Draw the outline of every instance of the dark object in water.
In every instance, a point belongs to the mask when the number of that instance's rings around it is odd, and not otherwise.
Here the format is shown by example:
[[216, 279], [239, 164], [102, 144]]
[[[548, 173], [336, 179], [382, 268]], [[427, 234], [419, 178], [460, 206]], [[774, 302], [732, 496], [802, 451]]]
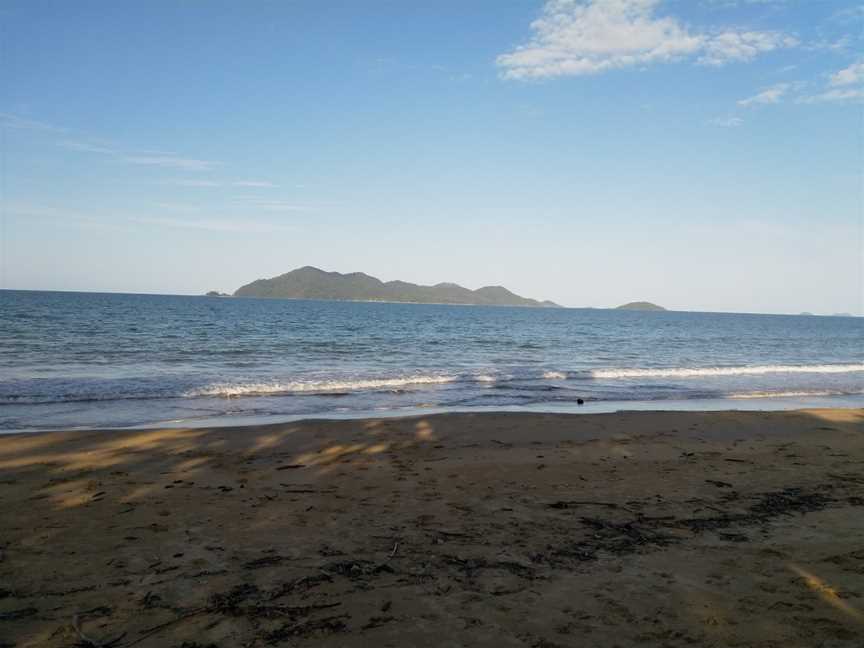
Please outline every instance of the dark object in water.
[[577, 398], [577, 405], [582, 406], [580, 405], [584, 405], [584, 400], [581, 398]]

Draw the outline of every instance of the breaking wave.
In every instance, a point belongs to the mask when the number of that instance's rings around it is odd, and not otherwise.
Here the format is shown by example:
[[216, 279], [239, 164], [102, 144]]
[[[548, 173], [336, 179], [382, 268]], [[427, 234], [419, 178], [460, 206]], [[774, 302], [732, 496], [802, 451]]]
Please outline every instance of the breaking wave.
[[278, 381], [246, 383], [217, 383], [190, 390], [181, 395], [186, 398], [205, 397], [229, 397], [274, 395], [298, 393], [323, 393], [334, 392], [397, 389], [414, 385], [430, 385], [456, 382], [457, 376], [415, 376], [385, 379], [345, 380], [313, 381], [308, 382], [296, 381], [282, 382]]
[[568, 375], [564, 372], [556, 371], [548, 371], [543, 374], [543, 378], [552, 380], [559, 379], [566, 379]]
[[[0, 382], [0, 404], [38, 404], [161, 399], [232, 398], [318, 395], [335, 396], [379, 392], [403, 393], [436, 386], [451, 385], [456, 388], [485, 387], [527, 393], [562, 390], [594, 395], [608, 389], [615, 399], [646, 398], [647, 391], [656, 387], [656, 379], [686, 380], [703, 378], [714, 384], [706, 394], [735, 399], [779, 397], [849, 395], [863, 393], [857, 389], [862, 385], [857, 376], [843, 385], [799, 384], [776, 385], [778, 391], [770, 391], [771, 381], [753, 385], [753, 391], [745, 391], [750, 385], [739, 384], [724, 386], [725, 378], [791, 374], [849, 374], [864, 373], [864, 364], [819, 364], [815, 365], [772, 365], [727, 367], [619, 368], [566, 371], [558, 369], [477, 370], [466, 372], [431, 371], [392, 376], [322, 376], [303, 378], [292, 376], [266, 378], [238, 377], [233, 380], [214, 380], [209, 377], [185, 378], [130, 378], [114, 380], [62, 379], [33, 379], [22, 381]], [[665, 386], [682, 397], [693, 397], [691, 388], [679, 385], [675, 387]], [[569, 386], [563, 386], [560, 381], [567, 381]]]
[[679, 378], [725, 376], [736, 376], [778, 374], [800, 374], [804, 373], [823, 374], [834, 374], [864, 372], [864, 364], [821, 364], [819, 365], [776, 365], [754, 366], [686, 368], [618, 369], [610, 369], [592, 370], [590, 373], [593, 378], [609, 379], [632, 378]]
[[797, 398], [816, 397], [839, 396], [852, 396], [864, 394], [864, 391], [823, 390], [794, 390], [792, 391], [758, 391], [734, 393], [728, 395], [728, 398], [745, 400], [749, 399], [772, 398]]

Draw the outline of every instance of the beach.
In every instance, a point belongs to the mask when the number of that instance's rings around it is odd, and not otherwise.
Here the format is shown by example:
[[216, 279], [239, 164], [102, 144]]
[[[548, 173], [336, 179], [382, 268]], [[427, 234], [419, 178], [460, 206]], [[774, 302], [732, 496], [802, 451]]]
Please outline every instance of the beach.
[[820, 409], [784, 412], [630, 412], [602, 414], [472, 413], [339, 421], [317, 420], [247, 427], [54, 432], [0, 435], [0, 647], [118, 646], [205, 648], [241, 646], [619, 646], [860, 647], [864, 632], [864, 409]]

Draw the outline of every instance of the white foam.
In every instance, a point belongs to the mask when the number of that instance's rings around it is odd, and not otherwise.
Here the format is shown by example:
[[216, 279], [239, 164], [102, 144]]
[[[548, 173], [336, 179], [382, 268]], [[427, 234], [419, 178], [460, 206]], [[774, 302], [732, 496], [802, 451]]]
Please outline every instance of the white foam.
[[316, 381], [304, 382], [300, 381], [282, 382], [278, 381], [246, 383], [216, 383], [185, 392], [182, 397], [219, 397], [260, 396], [295, 393], [319, 393], [384, 389], [392, 389], [414, 385], [443, 384], [454, 382], [457, 378], [453, 376], [411, 376], [399, 378], [382, 379]]
[[864, 372], [864, 364], [823, 365], [777, 365], [755, 366], [724, 367], [686, 368], [629, 369], [616, 369], [594, 370], [590, 372], [593, 378], [680, 378], [722, 376], [757, 375], [788, 373], [798, 374], [803, 373], [832, 374]]
[[543, 374], [543, 379], [557, 379], [561, 380], [567, 378], [567, 376], [564, 372], [552, 371], [548, 371]]
[[499, 379], [493, 375], [481, 374], [483, 375], [478, 375], [473, 378], [478, 382], [495, 382]]
[[744, 400], [749, 399], [772, 398], [790, 398], [795, 397], [799, 398], [850, 395], [856, 395], [864, 392], [851, 392], [823, 390], [815, 390], [811, 391], [782, 391], [778, 392], [764, 391], [759, 391], [736, 393], [728, 395], [730, 399], [740, 399]]

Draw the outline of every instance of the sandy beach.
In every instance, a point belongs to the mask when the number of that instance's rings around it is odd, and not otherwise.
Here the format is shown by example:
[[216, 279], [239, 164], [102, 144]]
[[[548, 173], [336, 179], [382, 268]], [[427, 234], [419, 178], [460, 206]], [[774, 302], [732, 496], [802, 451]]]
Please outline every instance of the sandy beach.
[[653, 412], [583, 415], [539, 414], [453, 414], [397, 419], [307, 422], [240, 428], [42, 433], [0, 436], [0, 647], [125, 646], [190, 648], [248, 646], [618, 646], [859, 647], [864, 644], [864, 410], [811, 410], [792, 412]]

